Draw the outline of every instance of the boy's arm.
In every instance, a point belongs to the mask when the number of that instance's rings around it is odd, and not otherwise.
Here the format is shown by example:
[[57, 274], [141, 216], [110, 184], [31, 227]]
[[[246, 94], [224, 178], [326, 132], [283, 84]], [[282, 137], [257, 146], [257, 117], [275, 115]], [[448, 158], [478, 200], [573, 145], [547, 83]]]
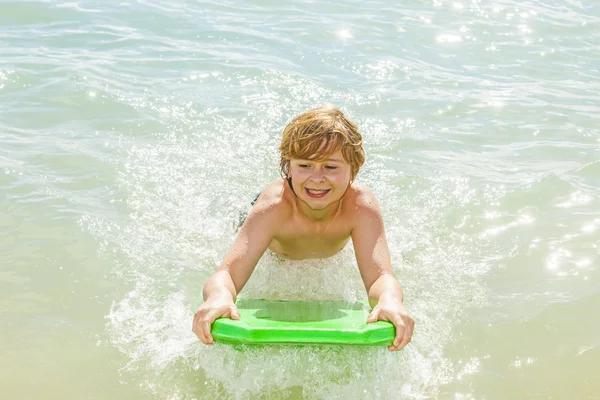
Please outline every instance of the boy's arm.
[[410, 342], [414, 325], [414, 321], [408, 314], [403, 304], [403, 290], [393, 274], [387, 241], [385, 235], [383, 220], [378, 204], [373, 194], [367, 190], [363, 190], [357, 197], [355, 225], [352, 231], [352, 239], [357, 263], [368, 295], [369, 303], [373, 309], [367, 320], [367, 324], [379, 320], [386, 320], [392, 322], [396, 328], [396, 336], [390, 350], [400, 350]]
[[230, 294], [233, 301], [243, 288], [261, 257], [268, 247], [273, 237], [272, 229], [276, 224], [276, 210], [272, 207], [267, 207], [257, 204], [251, 211], [243, 225], [231, 248], [225, 256], [215, 274], [205, 283], [203, 295], [205, 301], [214, 295], [223, 294]]
[[210, 330], [215, 319], [222, 317], [228, 317], [239, 320], [239, 313], [234, 303], [239, 293], [247, 282], [260, 258], [269, 245], [274, 235], [274, 230], [281, 216], [280, 206], [260, 202], [253, 207], [232, 246], [224, 258], [214, 275], [210, 277], [204, 285], [203, 294], [204, 302], [195, 313], [192, 330], [206, 344], [214, 343]]

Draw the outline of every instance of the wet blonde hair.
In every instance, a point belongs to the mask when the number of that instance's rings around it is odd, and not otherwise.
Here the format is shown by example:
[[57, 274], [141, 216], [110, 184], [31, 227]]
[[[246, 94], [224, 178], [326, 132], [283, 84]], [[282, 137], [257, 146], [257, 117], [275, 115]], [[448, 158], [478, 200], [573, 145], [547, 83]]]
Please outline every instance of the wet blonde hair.
[[289, 122], [283, 131], [281, 143], [279, 149], [281, 154], [280, 165], [282, 176], [288, 178], [290, 159], [309, 159], [319, 162], [323, 161], [336, 151], [341, 150], [344, 160], [350, 164], [352, 173], [352, 180], [356, 177], [365, 160], [364, 151], [362, 145], [362, 137], [356, 125], [343, 114], [338, 108], [325, 106], [312, 109], [299, 115]]

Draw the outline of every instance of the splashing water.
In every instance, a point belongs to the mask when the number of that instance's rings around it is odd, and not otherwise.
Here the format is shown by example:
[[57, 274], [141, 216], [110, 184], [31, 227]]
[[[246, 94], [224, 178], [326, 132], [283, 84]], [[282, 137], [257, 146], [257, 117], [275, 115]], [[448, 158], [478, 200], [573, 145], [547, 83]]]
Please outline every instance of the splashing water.
[[[124, 146], [128, 156], [119, 178], [127, 215], [126, 223], [111, 224], [106, 221], [87, 221], [88, 230], [114, 244], [115, 273], [130, 283], [132, 289], [120, 300], [115, 301], [107, 319], [112, 344], [130, 359], [124, 370], [140, 379], [143, 387], [158, 397], [174, 399], [215, 398], [305, 398], [309, 399], [426, 398], [434, 395], [439, 385], [451, 379], [453, 367], [442, 353], [461, 309], [482, 303], [485, 294], [477, 278], [486, 270], [486, 261], [473, 265], [474, 254], [486, 246], [459, 232], [441, 228], [440, 221], [462, 213], [462, 207], [490, 193], [476, 193], [466, 181], [448, 176], [419, 176], [386, 161], [385, 147], [399, 144], [394, 134], [398, 120], [357, 119], [366, 141], [368, 161], [359, 177], [373, 188], [381, 203], [395, 272], [405, 288], [406, 304], [417, 322], [413, 342], [401, 353], [390, 353], [384, 348], [362, 348], [331, 346], [203, 346], [191, 332], [192, 314], [201, 301], [201, 286], [214, 271], [233, 240], [240, 216], [247, 212], [252, 197], [278, 175], [276, 150], [282, 128], [290, 117], [283, 109], [301, 111], [339, 96], [295, 77], [271, 72], [255, 79], [266, 86], [268, 92], [253, 96], [256, 109], [241, 117], [213, 109], [174, 116], [172, 131], [157, 134], [149, 144]], [[366, 298], [350, 243], [341, 253], [327, 260], [284, 261], [266, 252], [241, 295], [250, 298], [308, 299], [339, 299], [353, 301]], [[154, 107], [159, 99], [120, 99], [141, 109]], [[270, 94], [267, 84], [294, 88], [290, 96]], [[359, 107], [373, 100], [356, 97], [351, 105]], [[418, 129], [412, 124], [406, 124], [404, 129]], [[185, 109], [173, 103], [170, 108]]]

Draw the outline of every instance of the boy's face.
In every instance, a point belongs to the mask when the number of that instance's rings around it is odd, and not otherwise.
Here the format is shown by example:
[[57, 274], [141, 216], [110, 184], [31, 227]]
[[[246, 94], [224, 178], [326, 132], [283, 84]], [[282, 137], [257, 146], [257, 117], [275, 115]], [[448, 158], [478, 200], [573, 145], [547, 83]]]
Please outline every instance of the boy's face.
[[290, 162], [289, 174], [292, 179], [292, 183], [294, 191], [300, 200], [306, 203], [311, 209], [318, 210], [323, 209], [340, 200], [345, 193], [351, 180], [351, 167], [349, 163], [345, 161], [340, 150], [339, 150], [329, 156], [326, 160], [318, 161], [299, 159], [291, 159]]

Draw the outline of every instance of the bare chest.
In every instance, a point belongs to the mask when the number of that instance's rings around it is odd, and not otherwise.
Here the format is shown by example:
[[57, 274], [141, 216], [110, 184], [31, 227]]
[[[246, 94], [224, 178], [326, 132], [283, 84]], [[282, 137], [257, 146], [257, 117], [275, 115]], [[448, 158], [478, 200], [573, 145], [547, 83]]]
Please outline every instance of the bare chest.
[[287, 259], [298, 260], [312, 258], [327, 258], [336, 254], [344, 248], [350, 239], [351, 233], [351, 229], [343, 224], [332, 224], [324, 225], [316, 224], [314, 225], [306, 225], [290, 226], [289, 229], [285, 229], [271, 241], [270, 250]]

